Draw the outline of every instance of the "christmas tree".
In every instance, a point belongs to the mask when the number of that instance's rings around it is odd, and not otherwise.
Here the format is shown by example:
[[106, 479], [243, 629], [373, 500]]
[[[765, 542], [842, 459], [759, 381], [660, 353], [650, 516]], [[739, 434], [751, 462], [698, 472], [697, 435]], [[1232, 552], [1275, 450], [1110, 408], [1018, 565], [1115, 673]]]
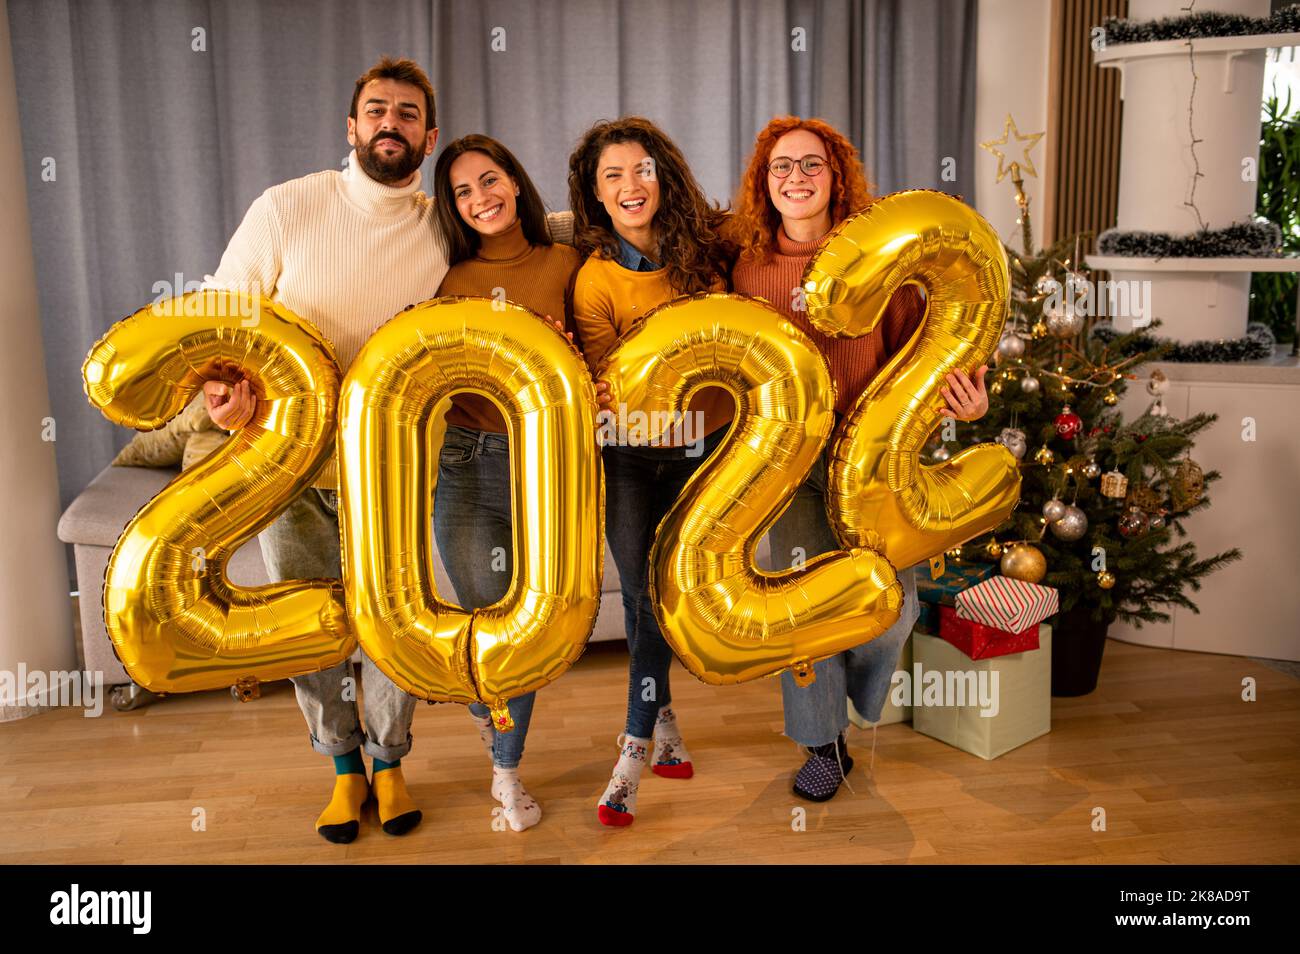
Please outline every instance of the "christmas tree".
[[[1168, 606], [1197, 607], [1188, 596], [1209, 573], [1242, 556], [1237, 548], [1201, 559], [1184, 526], [1186, 519], [1210, 505], [1205, 488], [1219, 477], [1217, 471], [1203, 472], [1190, 456], [1197, 435], [1216, 420], [1216, 414], [1199, 414], [1181, 421], [1169, 416], [1160, 398], [1169, 383], [1158, 370], [1146, 377], [1145, 388], [1152, 399], [1143, 414], [1127, 422], [1116, 405], [1143, 365], [1159, 358], [1168, 345], [1143, 348], [1149, 334], [1085, 334], [1093, 283], [1077, 252], [1086, 234], [1072, 235], [1034, 253], [1028, 203], [1018, 169], [1012, 165], [1025, 252], [1006, 247], [1012, 286], [1011, 308], [988, 382], [990, 410], [981, 420], [960, 426], [962, 443], [1000, 441], [1021, 461], [1021, 498], [1009, 520], [992, 532], [949, 553], [953, 559], [1000, 560], [1003, 574], [1058, 588], [1062, 613], [1089, 606], [1092, 618], [1108, 625], [1117, 619], [1136, 624], [1169, 621]], [[931, 458], [943, 460], [960, 445], [941, 441]]]

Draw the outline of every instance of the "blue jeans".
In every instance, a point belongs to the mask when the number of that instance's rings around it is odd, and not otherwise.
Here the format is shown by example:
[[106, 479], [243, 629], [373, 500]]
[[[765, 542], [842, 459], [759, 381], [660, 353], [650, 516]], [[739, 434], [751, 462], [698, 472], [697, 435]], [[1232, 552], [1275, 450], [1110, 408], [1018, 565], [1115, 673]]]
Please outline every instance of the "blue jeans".
[[[507, 593], [513, 576], [512, 500], [508, 436], [449, 425], [440, 454], [434, 506], [434, 530], [438, 548], [460, 606], [467, 611], [496, 603]], [[508, 708], [515, 725], [513, 731], [499, 734], [494, 727], [493, 760], [496, 767], [516, 769], [522, 757], [536, 693], [530, 693], [509, 699]], [[477, 702], [469, 705], [470, 711], [481, 718], [490, 714], [487, 706]]]
[[649, 556], [656, 530], [681, 493], [688, 479], [706, 461], [728, 431], [721, 426], [703, 440], [703, 450], [696, 456], [687, 456], [687, 447], [607, 446], [603, 448], [606, 501], [605, 518], [608, 545], [619, 572], [630, 658], [626, 735], [650, 739], [659, 709], [670, 704], [669, 670], [674, 654], [665, 641], [653, 611], [653, 599], [649, 589]]
[[[919, 615], [914, 568], [899, 569], [898, 577], [904, 588], [904, 604], [897, 623], [871, 641], [814, 664], [815, 681], [808, 687], [798, 688], [788, 670], [781, 677], [786, 735], [801, 745], [814, 746], [833, 742], [848, 725], [846, 698], [851, 698], [857, 711], [869, 723], [879, 719], [890, 688], [900, 653]], [[770, 531], [772, 569], [779, 570], [841, 548], [831, 528], [826, 507], [826, 490], [828, 450], [821, 456], [789, 506]]]

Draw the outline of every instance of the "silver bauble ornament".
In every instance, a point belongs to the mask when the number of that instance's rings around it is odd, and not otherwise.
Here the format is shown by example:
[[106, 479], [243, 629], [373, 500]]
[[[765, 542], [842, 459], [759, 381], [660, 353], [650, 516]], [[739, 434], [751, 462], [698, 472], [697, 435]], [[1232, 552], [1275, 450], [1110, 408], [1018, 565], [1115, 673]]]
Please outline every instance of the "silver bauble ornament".
[[1054, 522], [1060, 519], [1066, 513], [1067, 507], [1061, 500], [1054, 498], [1049, 500], [1043, 505], [1042, 512], [1043, 516], [1050, 522]]
[[999, 356], [1006, 359], [1013, 360], [1024, 355], [1025, 347], [1025, 342], [1019, 335], [1013, 332], [1009, 332], [1001, 337], [997, 349]]
[[1035, 290], [1038, 295], [1049, 295], [1060, 288], [1060, 284], [1051, 274], [1045, 274], [1038, 279], [1035, 284]]
[[1020, 386], [1023, 392], [1032, 394], [1038, 392], [1040, 387], [1039, 379], [1027, 374], [1020, 379]]
[[1055, 536], [1064, 541], [1069, 542], [1075, 541], [1083, 537], [1088, 528], [1088, 522], [1086, 514], [1078, 507], [1071, 505], [1066, 507], [1065, 512], [1059, 519], [1049, 524], [1050, 528]]
[[1089, 479], [1095, 479], [1101, 475], [1101, 466], [1094, 460], [1089, 460], [1082, 468], [1085, 477]]
[[1044, 320], [1049, 333], [1060, 338], [1071, 337], [1078, 334], [1083, 328], [1085, 320], [1085, 316], [1083, 312], [1063, 303], [1059, 303], [1055, 306], [1046, 310], [1044, 314]]
[[950, 458], [951, 454], [945, 445], [940, 445], [931, 455], [932, 459], [940, 462], [948, 460]]
[[1023, 459], [1027, 449], [1026, 439], [1023, 431], [1015, 428], [1003, 428], [996, 442], [1003, 444], [1017, 459]]

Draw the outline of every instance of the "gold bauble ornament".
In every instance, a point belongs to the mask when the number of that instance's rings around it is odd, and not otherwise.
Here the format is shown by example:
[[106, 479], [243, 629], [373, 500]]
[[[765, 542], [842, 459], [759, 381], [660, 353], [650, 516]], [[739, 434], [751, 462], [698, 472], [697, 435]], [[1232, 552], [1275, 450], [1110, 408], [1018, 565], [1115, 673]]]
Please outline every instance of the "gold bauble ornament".
[[1047, 336], [1048, 330], [1046, 323], [1040, 320], [1035, 323], [1031, 329], [1031, 334], [1034, 339], [1041, 339]]
[[1035, 452], [1034, 458], [1035, 462], [1046, 466], [1052, 464], [1054, 460], [1054, 452], [1045, 445]]
[[1045, 557], [1037, 547], [1029, 544], [1020, 543], [1004, 548], [1000, 564], [1001, 571], [1004, 576], [1032, 583], [1039, 583], [1044, 577], [1047, 569]]
[[999, 379], [992, 382], [988, 389], [990, 394], [995, 395], [1000, 395], [1003, 390], [1003, 382]]
[[986, 553], [990, 556], [996, 558], [1002, 554], [1003, 548], [999, 541], [993, 540], [986, 545]]
[[1103, 570], [1098, 573], [1097, 578], [1098, 585], [1101, 589], [1108, 590], [1115, 586], [1116, 579], [1113, 573]]
[[1113, 406], [1117, 404], [1119, 399], [1113, 391], [1107, 390], [1102, 399], [1105, 404], [1109, 406]]

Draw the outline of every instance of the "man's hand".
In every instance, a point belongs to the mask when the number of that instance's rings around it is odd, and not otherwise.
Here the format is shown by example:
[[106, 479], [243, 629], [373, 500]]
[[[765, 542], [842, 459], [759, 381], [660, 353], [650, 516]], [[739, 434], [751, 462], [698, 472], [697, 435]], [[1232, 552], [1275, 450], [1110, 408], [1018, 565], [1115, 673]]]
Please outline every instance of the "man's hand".
[[253, 391], [251, 382], [247, 378], [240, 376], [233, 385], [222, 379], [205, 380], [203, 387], [206, 408], [211, 419], [216, 426], [224, 430], [231, 431], [243, 428], [252, 420], [257, 408], [257, 398]]
[[945, 376], [948, 384], [940, 390], [947, 402], [951, 415], [958, 420], [973, 421], [980, 419], [987, 411], [989, 406], [984, 381], [988, 366], [984, 365], [977, 369], [974, 382], [960, 369]]

